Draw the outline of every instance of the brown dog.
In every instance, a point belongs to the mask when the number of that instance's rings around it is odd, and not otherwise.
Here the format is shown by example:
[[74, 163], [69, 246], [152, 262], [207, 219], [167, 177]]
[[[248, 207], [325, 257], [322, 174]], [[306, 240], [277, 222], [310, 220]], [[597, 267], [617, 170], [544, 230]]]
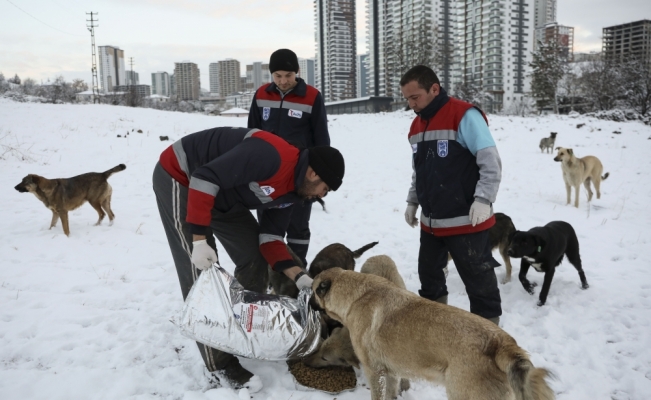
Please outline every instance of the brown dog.
[[372, 242], [354, 251], [352, 251], [344, 245], [339, 243], [335, 243], [327, 246], [318, 253], [310, 264], [308, 274], [313, 278], [321, 272], [330, 268], [339, 267], [348, 270], [354, 270], [355, 266], [355, 259], [359, 258], [363, 253], [378, 244], [378, 242]]
[[597, 193], [597, 199], [600, 198], [600, 182], [608, 178], [609, 172], [602, 176], [603, 168], [602, 164], [598, 158], [594, 156], [586, 156], [578, 159], [574, 154], [572, 148], [557, 147], [558, 152], [556, 157], [554, 157], [554, 161], [561, 162], [562, 171], [567, 193], [567, 204], [571, 203], [571, 188], [575, 187], [575, 201], [574, 206], [578, 208], [579, 204], [579, 195], [580, 185], [583, 183], [588, 193], [588, 202], [592, 200], [593, 193], [590, 187], [591, 180]]
[[[311, 355], [303, 359], [303, 362], [310, 367], [321, 368], [331, 366], [345, 366], [352, 365], [359, 368], [359, 361], [355, 355], [352, 346], [348, 330], [346, 327], [336, 327], [330, 334], [330, 336], [322, 343], [317, 351]], [[404, 289], [405, 285], [403, 280], [399, 273], [395, 264], [391, 258], [385, 255], [370, 257], [363, 265], [360, 272], [383, 277], [397, 286]]]
[[349, 330], [353, 347], [369, 383], [373, 400], [388, 399], [397, 397], [400, 378], [440, 381], [445, 384], [448, 400], [482, 399], [487, 400], [509, 399], [545, 400], [554, 399], [554, 394], [544, 379], [550, 374], [544, 369], [534, 367], [527, 354], [512, 337], [490, 321], [460, 309], [424, 299], [377, 276], [332, 268], [318, 275], [313, 283], [316, 301], [327, 314], [343, 323]]
[[102, 173], [88, 173], [69, 178], [47, 179], [38, 175], [29, 174], [14, 188], [21, 193], [31, 192], [53, 212], [50, 229], [55, 226], [60, 217], [64, 232], [68, 237], [70, 233], [69, 227], [68, 212], [74, 210], [88, 201], [97, 212], [99, 216], [96, 226], [100, 224], [107, 213], [111, 223], [115, 217], [110, 205], [112, 189], [107, 180], [112, 174], [126, 169], [124, 163]]
[[[347, 366], [351, 365], [360, 369], [359, 360], [355, 354], [350, 337], [348, 328], [344, 327], [337, 327], [331, 332], [329, 337], [322, 343], [317, 351], [303, 360], [306, 365], [315, 368], [321, 368], [331, 366]], [[404, 281], [399, 273], [396, 265], [392, 259], [385, 255], [377, 255], [369, 258], [363, 265], [360, 271], [361, 273], [370, 274], [384, 278], [398, 287], [405, 289]], [[401, 379], [400, 386], [400, 392], [408, 390], [411, 385], [407, 379]]]

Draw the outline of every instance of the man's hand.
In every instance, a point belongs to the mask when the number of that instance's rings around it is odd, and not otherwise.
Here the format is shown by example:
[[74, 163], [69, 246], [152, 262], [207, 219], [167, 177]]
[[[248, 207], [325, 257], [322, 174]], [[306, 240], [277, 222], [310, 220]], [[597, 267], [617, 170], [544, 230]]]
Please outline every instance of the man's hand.
[[218, 262], [217, 253], [210, 247], [205, 239], [201, 240], [193, 241], [193, 248], [192, 253], [191, 260], [195, 267], [201, 270], [206, 270], [211, 267], [213, 263]]
[[312, 287], [313, 279], [311, 278], [306, 273], [302, 275], [301, 275], [295, 283], [299, 291], [305, 288], [310, 288]]
[[475, 200], [471, 206], [469, 216], [472, 226], [475, 226], [484, 222], [489, 218], [491, 208], [490, 204], [485, 204]]
[[408, 205], [405, 212], [405, 219], [408, 225], [412, 227], [412, 228], [417, 226], [418, 222], [417, 218], [416, 217], [416, 213], [418, 208], [418, 204], [414, 203], [408, 203]]

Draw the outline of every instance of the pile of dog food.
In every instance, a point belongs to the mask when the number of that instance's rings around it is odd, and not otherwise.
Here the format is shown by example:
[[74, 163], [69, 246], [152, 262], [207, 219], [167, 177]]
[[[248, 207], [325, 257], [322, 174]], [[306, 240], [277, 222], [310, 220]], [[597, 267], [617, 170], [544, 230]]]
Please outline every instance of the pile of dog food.
[[356, 387], [357, 380], [354, 370], [351, 366], [345, 367], [337, 367], [313, 368], [306, 365], [300, 361], [297, 360], [293, 361], [288, 361], [289, 370], [295, 378], [298, 383], [304, 386], [315, 389], [331, 393], [338, 393], [342, 391], [352, 389]]

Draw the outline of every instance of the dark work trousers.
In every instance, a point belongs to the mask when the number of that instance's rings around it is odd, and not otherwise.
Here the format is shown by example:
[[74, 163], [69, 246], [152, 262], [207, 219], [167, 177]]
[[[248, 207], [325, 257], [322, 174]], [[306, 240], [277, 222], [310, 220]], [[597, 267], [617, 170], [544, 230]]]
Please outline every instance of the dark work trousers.
[[490, 246], [488, 230], [475, 233], [441, 237], [437, 237], [421, 230], [420, 247], [418, 263], [418, 270], [421, 283], [420, 296], [431, 300], [435, 300], [448, 294], [445, 275], [443, 269], [447, 265], [449, 252], [465, 286], [470, 302], [470, 312], [486, 318], [498, 317], [502, 314], [500, 294], [494, 269], [500, 265], [493, 257]]
[[[294, 203], [290, 223], [287, 230], [286, 240], [287, 244], [299, 258], [303, 262], [303, 266], [307, 266], [307, 262], [306, 258], [309, 246], [311, 234], [309, 226], [309, 222], [311, 214], [312, 206], [314, 202], [307, 199], [305, 202]], [[260, 219], [263, 212], [263, 210], [258, 210], [258, 219]]]
[[[259, 226], [251, 211], [243, 207], [236, 207], [228, 212], [222, 213], [213, 209], [210, 227], [214, 235], [207, 235], [207, 242], [216, 252], [215, 235], [223, 246], [236, 267], [234, 273], [235, 277], [245, 289], [265, 293], [269, 280], [267, 263], [259, 251]], [[187, 206], [188, 188], [181, 185], [175, 180], [157, 163], [153, 175], [153, 187], [156, 197], [158, 208], [175, 264], [184, 301], [201, 271], [191, 264], [192, 238], [189, 225], [185, 221]], [[200, 352], [209, 371], [221, 370], [230, 361], [233, 355], [217, 350], [197, 342]]]

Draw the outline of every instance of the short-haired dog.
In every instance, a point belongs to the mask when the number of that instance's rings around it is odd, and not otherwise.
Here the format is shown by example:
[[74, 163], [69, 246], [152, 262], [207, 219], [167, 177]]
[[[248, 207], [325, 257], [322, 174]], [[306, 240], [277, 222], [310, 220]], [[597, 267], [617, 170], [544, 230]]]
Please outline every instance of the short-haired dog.
[[553, 150], [557, 133], [558, 132], [551, 132], [549, 137], [544, 138], [540, 140], [540, 142], [539, 146], [541, 150], [541, 152], [545, 152], [547, 149], [547, 153], [551, 153]]
[[106, 180], [113, 174], [127, 168], [123, 163], [102, 173], [91, 172], [68, 178], [49, 179], [33, 174], [26, 175], [19, 184], [15, 186], [16, 190], [22, 193], [28, 192], [32, 193], [52, 211], [52, 217], [50, 229], [56, 225], [57, 221], [61, 219], [64, 233], [68, 236], [70, 235], [68, 213], [88, 201], [97, 212], [99, 217], [96, 225], [99, 225], [107, 213], [111, 223], [115, 217], [111, 207], [112, 188]]
[[555, 395], [545, 380], [549, 371], [534, 366], [527, 354], [510, 335], [488, 320], [460, 309], [425, 299], [378, 276], [333, 268], [320, 273], [314, 280], [312, 287], [316, 301], [325, 312], [348, 328], [353, 348], [369, 384], [372, 400], [397, 398], [400, 379], [421, 379], [443, 383], [449, 400], [484, 399], [506, 399], [553, 400]]
[[578, 272], [583, 289], [589, 288], [582, 266], [579, 250], [579, 244], [577, 236], [573, 228], [569, 223], [562, 221], [553, 221], [542, 227], [535, 227], [526, 232], [516, 231], [511, 235], [508, 251], [509, 257], [522, 258], [519, 275], [519, 279], [526, 291], [533, 295], [536, 284], [528, 281], [526, 276], [530, 266], [534, 267], [536, 271], [545, 273], [542, 288], [539, 297], [538, 305], [542, 306], [546, 302], [555, 270], [565, 255]]
[[571, 148], [557, 147], [558, 152], [553, 161], [561, 162], [562, 171], [567, 193], [567, 204], [571, 203], [571, 188], [575, 187], [575, 201], [574, 206], [578, 208], [579, 204], [579, 195], [580, 185], [583, 183], [588, 193], [588, 202], [592, 200], [593, 193], [590, 187], [591, 180], [597, 193], [597, 199], [600, 199], [600, 182], [608, 178], [609, 172], [602, 176], [603, 170], [603, 166], [600, 160], [594, 156], [586, 156], [578, 159]]

